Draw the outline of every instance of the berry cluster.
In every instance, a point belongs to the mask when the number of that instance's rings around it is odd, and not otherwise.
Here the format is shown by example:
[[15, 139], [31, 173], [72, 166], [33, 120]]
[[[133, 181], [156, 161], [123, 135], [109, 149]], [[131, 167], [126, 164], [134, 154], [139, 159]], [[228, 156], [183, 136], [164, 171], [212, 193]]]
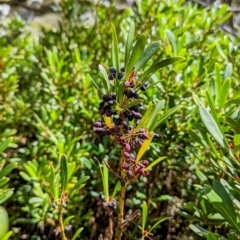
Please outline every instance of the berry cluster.
[[110, 73], [108, 75], [108, 79], [111, 80], [117, 79], [119, 80], [123, 78], [125, 74], [125, 72], [124, 68], [121, 68], [121, 70], [118, 74], [116, 68], [112, 67], [110, 67]]
[[[133, 69], [129, 77], [118, 84], [123, 84], [124, 91], [123, 94], [124, 94], [123, 99], [121, 103], [117, 102], [117, 98], [115, 93], [109, 93], [104, 95], [99, 105], [99, 110], [100, 114], [108, 117], [112, 117], [112, 120], [110, 126], [105, 124], [100, 118], [94, 122], [94, 131], [102, 136], [108, 136], [110, 135], [114, 137], [116, 141], [121, 147], [124, 153], [124, 162], [122, 166], [122, 169], [126, 170], [128, 178], [132, 178], [133, 176], [138, 174], [147, 176], [150, 173], [145, 169], [148, 165], [148, 161], [144, 160], [138, 163], [135, 158], [133, 153], [130, 153], [132, 149], [142, 145], [143, 141], [149, 138], [147, 129], [141, 129], [137, 131], [129, 125], [129, 122], [134, 120], [138, 121], [142, 118], [142, 114], [140, 112], [140, 108], [143, 104], [136, 104], [130, 107], [126, 107], [129, 103], [133, 103], [137, 99], [139, 99], [139, 95], [136, 89], [136, 85], [137, 78], [135, 70]], [[121, 80], [125, 75], [125, 71], [123, 67], [118, 74], [116, 68], [110, 66], [108, 77], [109, 81], [116, 79]], [[146, 82], [140, 86], [139, 90], [145, 91], [147, 86]], [[154, 137], [158, 137], [157, 133]]]
[[144, 169], [149, 165], [149, 162], [146, 160], [142, 160], [141, 162], [137, 162], [135, 158], [134, 154], [130, 153], [126, 151], [124, 153], [124, 163], [122, 165], [122, 169], [124, 169], [128, 172], [127, 173], [128, 178], [132, 178], [134, 175], [138, 174], [147, 176], [149, 175], [149, 171]]
[[97, 205], [99, 206], [103, 206], [104, 209], [109, 213], [110, 213], [117, 208], [117, 203], [116, 199], [111, 197], [108, 202], [104, 201], [104, 198], [101, 194], [98, 199]]

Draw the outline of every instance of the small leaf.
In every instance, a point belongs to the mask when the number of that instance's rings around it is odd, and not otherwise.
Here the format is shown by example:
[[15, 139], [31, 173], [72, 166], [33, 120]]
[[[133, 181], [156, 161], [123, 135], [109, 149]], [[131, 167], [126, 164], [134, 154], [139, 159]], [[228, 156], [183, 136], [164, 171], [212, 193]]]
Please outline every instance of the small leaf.
[[133, 21], [132, 21], [130, 25], [130, 29], [129, 30], [126, 44], [125, 49], [125, 65], [126, 67], [129, 59], [130, 54], [134, 39], [135, 27], [135, 25]]
[[110, 83], [108, 77], [108, 75], [106, 71], [103, 66], [99, 64], [99, 68], [101, 75], [103, 79], [103, 84], [106, 91], [107, 92], [109, 92], [110, 88]]
[[65, 190], [67, 185], [68, 175], [68, 171], [67, 160], [65, 155], [62, 155], [60, 158], [60, 168], [61, 184], [61, 191], [63, 194]]
[[155, 108], [155, 105], [151, 103], [153, 102], [149, 102], [148, 107], [146, 111], [143, 116], [138, 125], [135, 129], [137, 131], [138, 131], [142, 128], [146, 127], [151, 116], [151, 115], [153, 112]]
[[98, 85], [92, 77], [88, 74], [86, 76], [87, 79], [90, 79], [96, 88], [97, 89], [102, 93], [103, 96], [103, 93], [99, 86]]
[[5, 141], [0, 144], [0, 154], [7, 148], [12, 141], [14, 139], [11, 137], [5, 140]]
[[172, 31], [168, 30], [166, 30], [166, 34], [172, 46], [173, 51], [174, 55], [175, 57], [177, 53], [177, 46], [176, 42], [175, 37]]
[[151, 127], [151, 130], [153, 130], [166, 120], [173, 114], [181, 108], [181, 106], [179, 105], [177, 106], [176, 106], [170, 109], [164, 114], [162, 115], [164, 116], [159, 117], [154, 126], [155, 127]]
[[74, 215], [67, 217], [64, 221], [64, 226], [68, 225], [70, 221], [70, 220], [74, 218]]
[[233, 130], [237, 133], [240, 133], [240, 124], [236, 121], [233, 119], [229, 117], [226, 117], [226, 120], [228, 124], [232, 129]]
[[9, 239], [11, 236], [13, 232], [14, 231], [9, 231], [9, 232], [5, 234], [3, 238], [0, 240], [9, 240]]
[[147, 135], [149, 135], [149, 139], [144, 140], [143, 144], [142, 144], [141, 148], [140, 148], [136, 158], [136, 162], [138, 162], [146, 151], [152, 141], [152, 140], [154, 136], [154, 132], [151, 132]]
[[207, 234], [207, 240], [218, 240], [220, 236], [216, 234], [214, 234], [210, 232]]
[[5, 176], [6, 176], [15, 168], [17, 168], [15, 167], [19, 164], [15, 162], [13, 162], [9, 164], [0, 171], [0, 179]]
[[204, 124], [208, 131], [219, 144], [225, 149], [227, 149], [226, 145], [224, 141], [224, 138], [221, 132], [218, 127], [218, 126], [211, 115], [205, 107], [201, 107], [199, 108], [200, 116]]
[[71, 240], [76, 240], [78, 236], [79, 236], [83, 229], [83, 227], [82, 227], [78, 229], [75, 233]]
[[112, 52], [111, 50], [112, 54], [112, 62], [114, 67], [115, 67], [117, 71], [118, 73], [120, 69], [119, 64], [120, 66], [119, 59], [119, 53], [118, 40], [115, 28], [113, 24], [111, 24], [112, 28]]
[[120, 192], [121, 188], [121, 183], [122, 182], [118, 181], [114, 188], [114, 190], [111, 196], [114, 198], [116, 196], [117, 192]]
[[218, 103], [219, 105], [220, 110], [224, 105], [225, 104], [228, 97], [231, 84], [230, 80], [229, 78], [225, 80], [222, 85], [220, 93], [220, 98]]
[[158, 41], [156, 42], [154, 42], [151, 44], [145, 49], [140, 57], [137, 62], [135, 66], [135, 69], [137, 73], [152, 57], [157, 51], [159, 48], [160, 42]]
[[148, 213], [148, 207], [146, 202], [144, 201], [143, 200], [142, 209], [142, 230], [143, 232], [145, 230], [145, 226], [147, 221]]
[[173, 57], [171, 58], [165, 59], [159, 62], [155, 63], [153, 63], [145, 73], [140, 76], [139, 81], [140, 82], [147, 79], [153, 74], [160, 69], [174, 63], [176, 63], [184, 60], [184, 58], [182, 57]]
[[145, 47], [146, 41], [146, 37], [143, 33], [138, 39], [132, 51], [128, 62], [126, 66], [125, 67], [126, 75], [126, 79], [128, 79], [134, 67], [142, 53]]
[[163, 217], [155, 223], [150, 229], [149, 232], [153, 232], [151, 231], [153, 230], [160, 224], [165, 221], [169, 220], [171, 218], [167, 217]]
[[39, 197], [34, 197], [30, 198], [28, 202], [29, 204], [42, 203], [43, 201], [43, 199]]
[[167, 158], [165, 157], [160, 157], [154, 161], [145, 168], [145, 170], [149, 170], [150, 169], [157, 164]]

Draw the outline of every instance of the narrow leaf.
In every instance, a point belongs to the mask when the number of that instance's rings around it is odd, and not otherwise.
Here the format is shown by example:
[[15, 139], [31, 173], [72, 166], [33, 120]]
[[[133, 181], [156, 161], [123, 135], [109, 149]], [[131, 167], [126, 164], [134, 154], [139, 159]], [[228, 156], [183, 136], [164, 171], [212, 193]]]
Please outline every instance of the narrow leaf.
[[120, 66], [119, 59], [119, 53], [118, 40], [116, 32], [116, 30], [113, 24], [111, 24], [112, 28], [112, 62], [114, 67], [115, 67], [118, 73], [120, 69], [119, 64]]
[[159, 42], [154, 42], [145, 49], [140, 57], [137, 62], [135, 66], [135, 69], [137, 73], [152, 57], [157, 51], [159, 48], [160, 42], [158, 41]]
[[82, 227], [78, 229], [75, 233], [71, 240], [76, 240], [78, 236], [79, 236], [83, 229], [83, 227]]
[[99, 68], [101, 75], [103, 79], [103, 84], [106, 91], [107, 92], [109, 92], [110, 88], [110, 83], [108, 77], [108, 75], [104, 67], [100, 64], [99, 63]]
[[0, 144], [0, 154], [5, 150], [12, 141], [14, 139], [11, 137], [5, 140], [5, 141]]
[[143, 200], [142, 209], [142, 231], [146, 230], [145, 229], [145, 226], [147, 221], [148, 211], [148, 207], [146, 202], [144, 201]]
[[171, 58], [165, 59], [157, 63], [155, 63], [149, 67], [149, 69], [140, 76], [139, 81], [141, 82], [143, 80], [147, 79], [153, 74], [160, 69], [174, 63], [176, 63], [184, 60], [184, 58], [182, 57], [173, 57]]
[[163, 217], [155, 223], [150, 229], [149, 232], [152, 232], [152, 230], [156, 229], [158, 226], [159, 225], [163, 222], [168, 220], [171, 218], [167, 217]]
[[61, 190], [63, 194], [65, 190], [66, 189], [68, 176], [68, 171], [67, 160], [65, 155], [62, 155], [60, 159], [60, 168], [61, 184], [62, 189], [61, 187]]
[[128, 79], [130, 74], [132, 71], [135, 65], [142, 53], [145, 47], [146, 41], [146, 37], [143, 33], [138, 39], [134, 46], [132, 51], [128, 62], [126, 66], [125, 65], [126, 75], [126, 79]]
[[145, 168], [145, 170], [149, 170], [150, 169], [157, 164], [167, 158], [165, 157], [160, 157], [154, 161]]
[[154, 132], [150, 132], [149, 135], [149, 139], [144, 140], [144, 141], [138, 153], [136, 158], [136, 162], [138, 162], [146, 151], [149, 146], [151, 143], [154, 136]]
[[133, 43], [134, 39], [135, 29], [135, 25], [133, 21], [132, 20], [128, 34], [127, 40], [125, 48], [125, 65], [126, 67], [129, 59], [129, 58]]
[[217, 142], [225, 149], [227, 148], [225, 142], [224, 143], [224, 138], [216, 123], [211, 115], [205, 107], [201, 107], [199, 108], [200, 116], [204, 124], [208, 131]]

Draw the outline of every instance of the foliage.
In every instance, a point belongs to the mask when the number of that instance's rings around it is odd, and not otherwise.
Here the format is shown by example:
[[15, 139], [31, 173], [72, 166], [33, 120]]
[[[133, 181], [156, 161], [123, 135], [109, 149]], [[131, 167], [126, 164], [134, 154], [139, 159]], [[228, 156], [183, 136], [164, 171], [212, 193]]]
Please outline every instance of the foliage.
[[[1, 20], [0, 27], [4, 33], [0, 38], [0, 144], [11, 139], [11, 143], [1, 156], [0, 162], [1, 190], [2, 204], [9, 213], [11, 239], [61, 239], [60, 230], [65, 232], [67, 239], [77, 239], [79, 233], [82, 239], [95, 239], [108, 228], [108, 219], [98, 204], [99, 192], [110, 190], [109, 195], [117, 196], [118, 186], [114, 178], [109, 177], [106, 187], [102, 187], [101, 172], [95, 159], [108, 159], [117, 164], [117, 149], [111, 139], [99, 136], [93, 132], [92, 121], [98, 118], [99, 97], [94, 87], [100, 85], [100, 90], [104, 89], [104, 70], [111, 66], [113, 60], [118, 69], [118, 59], [115, 55], [111, 56], [112, 31], [110, 22], [115, 26], [118, 44], [114, 51], [119, 50], [119, 62], [126, 64], [131, 59], [126, 74], [131, 74], [132, 66], [139, 70], [140, 81], [147, 79], [148, 87], [143, 98], [144, 103], [151, 100], [155, 108], [159, 103], [159, 112], [155, 131], [163, 137], [150, 145], [150, 149], [143, 155], [152, 163], [156, 158], [159, 164], [147, 168], [151, 174], [140, 178], [127, 191], [126, 213], [129, 217], [134, 209], [142, 208], [145, 213], [147, 205], [147, 219], [132, 223], [124, 234], [124, 239], [138, 239], [144, 229], [160, 239], [197, 239], [199, 235], [209, 239], [216, 239], [218, 235], [226, 239], [236, 239], [238, 233], [239, 203], [238, 169], [239, 161], [239, 61], [239, 40], [220, 31], [218, 26], [231, 16], [226, 5], [214, 5], [208, 9], [202, 8], [196, 4], [183, 1], [138, 0], [133, 6], [118, 11], [112, 2], [108, 7], [101, 1], [79, 1], [69, 0], [61, 2], [59, 8], [63, 17], [60, 26], [57, 30], [43, 31], [43, 36], [34, 42], [26, 30], [26, 23], [17, 16]], [[148, 70], [154, 62], [178, 56], [186, 58], [183, 62], [161, 69], [150, 76]], [[90, 11], [95, 17], [91, 26], [84, 21], [84, 14]], [[139, 47], [134, 47], [134, 55], [130, 53], [131, 43], [135, 39], [139, 39]], [[142, 52], [141, 43], [152, 43], [150, 48]], [[146, 53], [154, 50], [159, 58], [150, 58]], [[135, 34], [132, 33], [133, 26], [130, 22], [135, 22]], [[161, 222], [164, 216], [169, 217], [168, 221]], [[101, 73], [97, 71], [99, 64], [102, 64]], [[2, 188], [6, 195], [2, 197]], [[154, 121], [148, 123], [150, 128]], [[142, 53], [141, 61], [137, 61]], [[160, 221], [161, 225], [154, 227]], [[97, 83], [92, 83], [91, 78]]]

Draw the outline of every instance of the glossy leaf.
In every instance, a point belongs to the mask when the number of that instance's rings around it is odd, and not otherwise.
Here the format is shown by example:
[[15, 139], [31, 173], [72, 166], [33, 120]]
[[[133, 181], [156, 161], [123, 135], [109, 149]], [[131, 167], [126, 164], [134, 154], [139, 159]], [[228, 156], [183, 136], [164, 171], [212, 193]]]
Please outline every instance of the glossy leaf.
[[145, 66], [145, 65], [152, 57], [157, 51], [159, 48], [160, 42], [158, 41], [159, 42], [154, 42], [151, 44], [145, 49], [140, 57], [137, 62], [135, 66], [135, 69], [137, 73], [141, 68]]
[[145, 168], [145, 170], [147, 170], [151, 169], [151, 168], [165, 159], [167, 158], [165, 157], [160, 157], [154, 161]]
[[127, 40], [125, 48], [125, 66], [127, 66], [128, 62], [132, 47], [134, 39], [135, 29], [135, 25], [133, 21], [132, 21], [130, 25], [130, 28], [128, 33]]
[[147, 149], [151, 143], [154, 136], [154, 132], [150, 132], [149, 135], [148, 133], [149, 139], [144, 140], [142, 145], [141, 148], [140, 148], [136, 158], [136, 162], [138, 162], [146, 151], [147, 151]]
[[143, 200], [142, 207], [142, 231], [146, 230], [145, 229], [146, 224], [148, 216], [148, 207], [146, 202], [144, 201]]
[[61, 191], [63, 194], [65, 190], [67, 185], [68, 175], [68, 169], [67, 160], [65, 155], [62, 155], [60, 158], [60, 168], [61, 184]]
[[160, 69], [167, 66], [184, 60], [184, 58], [180, 57], [173, 57], [171, 58], [165, 59], [159, 62], [155, 63], [154, 63], [150, 66], [148, 70], [147, 70], [140, 76], [139, 81], [141, 82], [143, 80], [147, 79], [153, 74]]
[[208, 131], [212, 136], [222, 147], [226, 149], [226, 144], [225, 146], [224, 138], [218, 126], [211, 115], [205, 107], [201, 107], [199, 108], [200, 116], [204, 124]]
[[12, 141], [14, 139], [11, 137], [5, 140], [5, 141], [0, 144], [0, 154], [7, 148]]
[[112, 30], [112, 50], [111, 48], [112, 56], [112, 62], [114, 67], [115, 67], [117, 71], [118, 73], [120, 69], [119, 64], [120, 66], [119, 59], [119, 51], [118, 40], [116, 32], [116, 30], [113, 24], [111, 24]]
[[135, 45], [132, 50], [128, 63], [127, 63], [125, 71], [126, 71], [126, 79], [128, 79], [130, 75], [130, 74], [135, 66], [135, 65], [143, 52], [147, 41], [146, 38], [146, 37], [144, 34], [140, 36], [135, 44]]

